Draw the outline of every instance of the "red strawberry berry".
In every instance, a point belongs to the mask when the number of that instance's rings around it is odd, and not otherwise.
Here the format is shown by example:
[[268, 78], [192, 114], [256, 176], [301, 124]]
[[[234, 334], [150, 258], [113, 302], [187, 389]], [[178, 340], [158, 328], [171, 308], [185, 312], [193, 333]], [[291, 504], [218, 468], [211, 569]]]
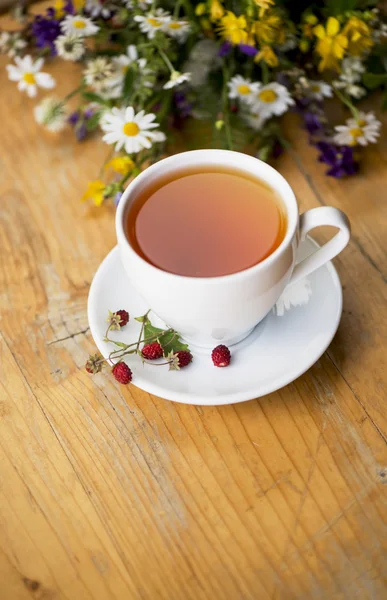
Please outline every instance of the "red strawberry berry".
[[179, 365], [180, 369], [188, 365], [192, 360], [192, 354], [188, 351], [178, 351], [176, 354], [178, 358]]
[[125, 326], [128, 323], [129, 319], [129, 313], [125, 310], [119, 310], [115, 312], [120, 318], [119, 324], [121, 328]]
[[125, 385], [131, 382], [132, 378], [132, 372], [131, 370], [126, 363], [122, 362], [119, 362], [113, 366], [112, 371], [113, 375], [118, 382]]
[[143, 345], [142, 352], [141, 352], [143, 357], [148, 360], [153, 360], [161, 358], [163, 355], [163, 351], [162, 347], [159, 342], [154, 342]]
[[230, 364], [231, 356], [230, 350], [227, 346], [223, 345], [219, 345], [213, 349], [211, 355], [214, 366], [219, 367], [226, 367]]

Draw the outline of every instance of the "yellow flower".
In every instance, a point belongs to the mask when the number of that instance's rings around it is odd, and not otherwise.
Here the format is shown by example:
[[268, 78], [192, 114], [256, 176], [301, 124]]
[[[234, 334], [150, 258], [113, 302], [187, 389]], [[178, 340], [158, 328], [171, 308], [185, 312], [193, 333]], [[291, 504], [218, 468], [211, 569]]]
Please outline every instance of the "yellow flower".
[[131, 171], [132, 171], [135, 165], [132, 159], [126, 156], [118, 156], [113, 158], [105, 165], [105, 169], [111, 168], [115, 171], [123, 175], [125, 175]]
[[315, 27], [313, 31], [318, 40], [316, 46], [316, 52], [320, 55], [321, 59], [318, 68], [320, 72], [326, 69], [334, 69], [339, 70], [339, 66], [338, 61], [342, 59], [348, 44], [348, 38], [340, 32], [340, 25], [338, 20], [333, 17], [329, 17], [326, 24], [326, 27], [320, 24]]
[[80, 13], [83, 9], [85, 5], [86, 0], [73, 0], [73, 3], [76, 13]]
[[270, 13], [272, 14], [265, 15], [259, 20], [255, 22], [255, 32], [257, 39], [260, 44], [271, 44], [275, 42], [279, 44], [283, 43], [284, 39], [284, 31], [282, 27], [282, 22], [281, 17], [274, 13]]
[[197, 16], [201, 16], [205, 14], [207, 10], [206, 4], [202, 2], [203, 3], [200, 3], [196, 6], [195, 13]]
[[88, 183], [87, 189], [81, 199], [82, 202], [86, 201], [90, 199], [93, 201], [96, 206], [101, 206], [104, 200], [105, 184], [100, 180], [96, 180]]
[[64, 8], [65, 2], [64, 0], [55, 0], [54, 4], [55, 18], [59, 19], [64, 16], [65, 12]]
[[219, 25], [219, 30], [222, 36], [233, 44], [235, 45], [247, 42], [247, 32], [246, 30], [247, 24], [246, 20], [244, 16], [237, 17], [234, 13], [228, 10], [226, 15], [222, 17], [220, 27]]
[[359, 56], [366, 50], [370, 49], [373, 45], [373, 41], [371, 37], [371, 31], [368, 25], [358, 17], [352, 16], [346, 24], [343, 30], [343, 35], [346, 35], [348, 39], [348, 53], [355, 56]]
[[272, 6], [274, 5], [274, 0], [255, 0], [255, 4], [259, 7], [259, 17], [262, 17], [266, 11], [267, 10]]
[[254, 61], [258, 63], [262, 60], [270, 67], [274, 67], [278, 66], [278, 59], [275, 53], [271, 47], [267, 45], [263, 46], [259, 52], [255, 57]]
[[302, 26], [302, 31], [305, 38], [312, 39], [313, 37], [313, 32], [314, 26], [316, 26], [318, 22], [318, 20], [316, 16], [312, 14], [310, 14], [304, 17], [304, 23]]
[[222, 18], [225, 12], [224, 8], [219, 0], [211, 0], [210, 5], [210, 17], [213, 22]]

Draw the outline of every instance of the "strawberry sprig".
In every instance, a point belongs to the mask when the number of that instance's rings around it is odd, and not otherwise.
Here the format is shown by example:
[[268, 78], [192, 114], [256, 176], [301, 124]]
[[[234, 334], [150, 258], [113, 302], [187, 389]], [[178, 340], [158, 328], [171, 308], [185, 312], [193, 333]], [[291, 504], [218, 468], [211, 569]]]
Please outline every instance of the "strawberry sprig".
[[[170, 370], [178, 370], [188, 365], [193, 360], [187, 344], [181, 343], [180, 334], [172, 328], [163, 329], [153, 326], [148, 316], [150, 311], [135, 319], [142, 324], [138, 338], [135, 342], [127, 343], [110, 338], [111, 332], [125, 327], [129, 321], [129, 314], [124, 309], [114, 312], [109, 311], [107, 319], [108, 324], [104, 338], [104, 341], [115, 346], [106, 360], [99, 354], [91, 355], [86, 363], [85, 369], [90, 373], [99, 373], [106, 364], [113, 364], [112, 372], [114, 377], [121, 383], [126, 384], [132, 380], [132, 371], [122, 359], [129, 355], [138, 355], [142, 361], [155, 366], [168, 365]], [[163, 362], [154, 362], [163, 357]]]

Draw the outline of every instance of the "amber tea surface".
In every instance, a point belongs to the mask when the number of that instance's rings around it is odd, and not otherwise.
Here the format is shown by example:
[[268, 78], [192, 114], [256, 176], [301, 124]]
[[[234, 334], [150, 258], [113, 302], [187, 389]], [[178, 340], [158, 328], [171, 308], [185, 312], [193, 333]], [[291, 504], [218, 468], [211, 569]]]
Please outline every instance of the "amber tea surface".
[[150, 263], [162, 270], [181, 275], [195, 277], [210, 277], [231, 274], [248, 268], [260, 262], [272, 253], [282, 243], [286, 230], [286, 212], [282, 201], [276, 192], [265, 183], [242, 172], [227, 170], [209, 170], [202, 169], [181, 171], [154, 183], [139, 194], [129, 211], [127, 219], [127, 234], [131, 244], [138, 254]]

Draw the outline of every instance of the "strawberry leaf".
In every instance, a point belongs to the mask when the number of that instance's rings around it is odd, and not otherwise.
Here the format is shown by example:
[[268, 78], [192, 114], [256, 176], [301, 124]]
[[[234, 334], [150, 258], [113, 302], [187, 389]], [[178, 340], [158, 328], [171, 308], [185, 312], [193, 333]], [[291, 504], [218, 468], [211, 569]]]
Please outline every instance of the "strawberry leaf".
[[162, 347], [165, 355], [170, 352], [176, 353], [183, 350], [189, 350], [188, 345], [183, 343], [180, 339], [180, 335], [176, 332], [172, 330], [165, 330], [160, 328], [154, 327], [148, 319], [147, 320], [144, 327], [144, 339], [152, 338], [156, 338]]

